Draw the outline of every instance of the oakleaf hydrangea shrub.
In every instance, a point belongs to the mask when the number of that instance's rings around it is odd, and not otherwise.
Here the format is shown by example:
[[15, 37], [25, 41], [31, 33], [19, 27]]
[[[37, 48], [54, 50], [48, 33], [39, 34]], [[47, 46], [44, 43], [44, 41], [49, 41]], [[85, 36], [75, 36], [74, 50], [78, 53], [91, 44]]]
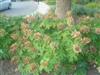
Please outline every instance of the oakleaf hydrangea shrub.
[[5, 16], [0, 14], [0, 60], [3, 59], [10, 59], [12, 57], [9, 52], [9, 46], [16, 41], [11, 38], [11, 34], [14, 33], [18, 34], [19, 29], [21, 21], [22, 21], [22, 18], [18, 17], [13, 17], [15, 18]]
[[31, 73], [35, 75], [41, 75], [41, 74], [46, 72], [47, 74], [54, 75], [64, 75], [68, 74], [79, 75], [86, 75], [89, 68], [89, 66], [94, 66], [100, 71], [100, 30], [100, 21], [99, 23], [100, 18], [95, 18], [97, 17], [92, 18], [88, 17], [82, 18], [82, 22], [78, 25], [73, 25], [75, 26], [69, 27], [67, 25], [67, 19], [64, 19], [60, 20], [56, 18], [56, 16], [55, 16], [50, 15], [46, 16], [42, 19], [35, 19], [34, 17], [30, 16], [25, 18], [23, 22], [21, 23], [19, 36], [16, 35], [16, 33], [12, 34], [12, 39], [16, 41], [12, 44], [11, 44], [9, 52], [11, 52], [12, 56], [11, 62], [14, 64], [18, 64], [18, 70], [21, 71], [22, 75], [28, 75]]

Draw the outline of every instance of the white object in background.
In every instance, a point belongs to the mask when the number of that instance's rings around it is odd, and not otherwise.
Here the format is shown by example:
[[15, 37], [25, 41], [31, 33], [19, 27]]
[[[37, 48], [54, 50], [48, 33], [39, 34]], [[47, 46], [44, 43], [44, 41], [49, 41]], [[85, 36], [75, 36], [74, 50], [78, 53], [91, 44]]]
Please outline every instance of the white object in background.
[[40, 1], [37, 9], [36, 12], [40, 14], [45, 15], [49, 12], [50, 8], [50, 6], [45, 3], [41, 2]]
[[11, 8], [11, 0], [0, 0], [0, 10], [9, 9]]

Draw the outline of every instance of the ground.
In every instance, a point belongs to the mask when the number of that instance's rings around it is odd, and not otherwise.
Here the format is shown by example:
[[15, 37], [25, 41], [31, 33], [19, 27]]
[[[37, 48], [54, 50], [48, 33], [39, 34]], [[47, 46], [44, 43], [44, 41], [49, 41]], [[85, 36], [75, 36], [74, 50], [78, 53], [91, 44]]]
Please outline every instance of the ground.
[[[16, 66], [12, 64], [10, 63], [12, 62], [5, 60], [7, 61], [0, 61], [0, 75], [21, 75], [16, 69], [17, 66]], [[100, 75], [95, 69], [91, 68], [88, 73], [88, 75]]]
[[19, 75], [21, 74], [17, 71], [16, 70], [16, 66], [12, 64], [10, 63], [12, 62], [5, 60], [7, 61], [0, 61], [0, 75]]
[[20, 16], [32, 14], [37, 8], [38, 7], [38, 3], [34, 1], [26, 1], [22, 2], [18, 1], [20, 2], [12, 2], [12, 6], [11, 9], [2, 11], [0, 12], [9, 16]]
[[50, 8], [47, 4], [43, 2], [38, 2], [40, 3], [33, 1], [26, 1], [20, 2], [21, 1], [17, 2], [12, 2], [12, 5], [11, 9], [7, 10], [1, 11], [1, 13], [6, 15], [9, 16], [22, 16], [29, 15], [33, 15], [33, 13], [36, 13], [34, 14], [39, 13], [43, 15], [47, 14], [49, 12]]

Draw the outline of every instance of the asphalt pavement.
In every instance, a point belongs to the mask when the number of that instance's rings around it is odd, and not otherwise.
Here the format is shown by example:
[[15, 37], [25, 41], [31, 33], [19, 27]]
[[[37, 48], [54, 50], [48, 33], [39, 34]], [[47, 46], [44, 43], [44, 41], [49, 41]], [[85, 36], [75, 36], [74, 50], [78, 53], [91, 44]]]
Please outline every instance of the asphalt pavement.
[[23, 2], [12, 2], [12, 6], [11, 9], [0, 11], [0, 13], [4, 14], [8, 16], [21, 16], [28, 15], [34, 13], [34, 12], [38, 7], [38, 3], [34, 1], [25, 1]]

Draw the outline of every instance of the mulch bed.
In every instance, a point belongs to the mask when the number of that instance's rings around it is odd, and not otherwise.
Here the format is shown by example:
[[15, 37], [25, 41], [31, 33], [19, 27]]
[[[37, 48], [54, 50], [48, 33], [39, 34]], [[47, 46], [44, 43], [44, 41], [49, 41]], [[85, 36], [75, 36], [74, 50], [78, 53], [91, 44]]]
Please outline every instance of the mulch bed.
[[[10, 61], [0, 61], [0, 75], [21, 75], [16, 69], [17, 66], [12, 64]], [[98, 73], [96, 69], [92, 68], [90, 68], [88, 72], [88, 75], [100, 75], [100, 73]]]

